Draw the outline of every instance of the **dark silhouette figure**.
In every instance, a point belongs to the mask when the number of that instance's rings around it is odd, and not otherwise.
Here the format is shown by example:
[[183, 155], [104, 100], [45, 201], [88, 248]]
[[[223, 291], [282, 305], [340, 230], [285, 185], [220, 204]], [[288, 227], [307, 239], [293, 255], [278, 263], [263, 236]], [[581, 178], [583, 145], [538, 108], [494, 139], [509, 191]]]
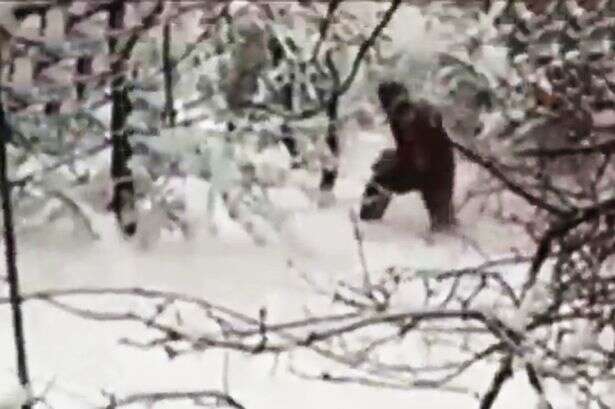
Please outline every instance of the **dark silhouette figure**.
[[455, 224], [454, 211], [452, 201], [454, 186], [454, 173], [455, 167], [453, 150], [446, 132], [443, 127], [441, 115], [429, 104], [422, 102], [410, 102], [407, 89], [401, 84], [396, 82], [381, 83], [378, 89], [378, 95], [382, 106], [386, 113], [397, 148], [384, 150], [378, 160], [372, 165], [373, 175], [367, 185], [363, 195], [360, 216], [364, 220], [373, 220], [382, 218], [394, 194], [402, 194], [419, 190], [429, 213], [431, 230], [444, 230]]

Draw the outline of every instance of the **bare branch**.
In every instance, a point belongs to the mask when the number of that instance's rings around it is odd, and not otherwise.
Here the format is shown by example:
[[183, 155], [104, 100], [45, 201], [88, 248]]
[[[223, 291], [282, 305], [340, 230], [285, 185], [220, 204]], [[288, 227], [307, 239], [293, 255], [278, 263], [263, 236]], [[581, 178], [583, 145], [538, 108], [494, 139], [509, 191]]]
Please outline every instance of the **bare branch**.
[[203, 403], [207, 400], [213, 400], [214, 405], [240, 409], [244, 409], [244, 406], [242, 405], [229, 395], [221, 392], [208, 390], [195, 390], [197, 391], [174, 392], [160, 392], [133, 394], [120, 398], [113, 395], [109, 396], [110, 403], [97, 409], [113, 409], [140, 403], [145, 403], [150, 405], [163, 402], [189, 400], [199, 404]]
[[493, 378], [492, 383], [490, 387], [481, 400], [479, 408], [482, 409], [491, 409], [493, 406], [500, 392], [502, 387], [507, 380], [512, 377], [512, 357], [509, 356], [504, 359], [500, 365], [499, 369], [495, 374]]

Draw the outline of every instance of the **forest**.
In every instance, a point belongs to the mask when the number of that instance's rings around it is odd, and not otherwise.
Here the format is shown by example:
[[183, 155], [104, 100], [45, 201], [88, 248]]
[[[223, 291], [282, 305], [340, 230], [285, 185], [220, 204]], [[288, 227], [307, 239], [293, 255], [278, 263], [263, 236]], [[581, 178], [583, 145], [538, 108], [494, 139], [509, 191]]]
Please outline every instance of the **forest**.
[[245, 0], [13, 0], [0, 2], [0, 179], [2, 260], [0, 270], [0, 409], [232, 408], [239, 409], [387, 408], [464, 409], [607, 409], [615, 407], [615, 159], [615, 0], [329, 0], [267, 1]]

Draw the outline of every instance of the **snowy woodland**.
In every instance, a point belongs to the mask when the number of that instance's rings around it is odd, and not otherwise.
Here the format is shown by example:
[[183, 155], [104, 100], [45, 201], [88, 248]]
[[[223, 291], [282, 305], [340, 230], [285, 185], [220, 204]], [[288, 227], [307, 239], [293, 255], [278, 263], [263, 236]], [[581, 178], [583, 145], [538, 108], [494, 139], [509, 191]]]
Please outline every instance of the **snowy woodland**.
[[[491, 1], [208, 1], [37, 0], [0, 2], [0, 168], [3, 258], [0, 274], [0, 408], [108, 409], [123, 408], [352, 408], [603, 409], [615, 407], [615, 159], [615, 0]], [[457, 159], [454, 207], [460, 225], [450, 232], [430, 232], [426, 209], [417, 193], [395, 197], [383, 220], [362, 222], [357, 210], [375, 158], [394, 141], [376, 92], [381, 81], [403, 82], [414, 99], [428, 102], [440, 111]]]

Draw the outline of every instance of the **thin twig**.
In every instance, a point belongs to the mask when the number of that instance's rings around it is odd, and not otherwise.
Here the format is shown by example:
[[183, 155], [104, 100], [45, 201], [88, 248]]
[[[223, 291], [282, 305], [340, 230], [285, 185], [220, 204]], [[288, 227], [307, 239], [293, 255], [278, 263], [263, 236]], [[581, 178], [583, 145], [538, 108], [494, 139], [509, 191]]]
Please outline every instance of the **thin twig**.
[[357, 249], [363, 275], [363, 289], [366, 293], [370, 293], [372, 286], [366, 258], [364, 248], [363, 235], [360, 229], [357, 216], [355, 212], [351, 209], [349, 213], [353, 228], [354, 237], [357, 245]]
[[515, 194], [521, 197], [531, 204], [552, 214], [559, 216], [564, 216], [566, 211], [558, 207], [554, 206], [531, 194], [521, 186], [513, 181], [490, 160], [483, 158], [478, 154], [458, 143], [451, 141], [454, 147], [462, 153], [468, 159], [484, 168], [500, 181], [508, 188], [510, 192]]
[[209, 390], [199, 390], [197, 391], [175, 392], [165, 392], [143, 393], [129, 395], [123, 398], [118, 398], [113, 395], [109, 397], [110, 403], [104, 406], [97, 407], [100, 409], [113, 409], [140, 403], [150, 403], [184, 400], [189, 400], [199, 402], [205, 399], [213, 399], [216, 404], [223, 404], [236, 409], [244, 409], [244, 406], [238, 402], [228, 394], [221, 392]]
[[324, 42], [328, 33], [330, 27], [333, 22], [333, 16], [335, 12], [338, 8], [342, 1], [343, 0], [330, 0], [329, 3], [326, 16], [321, 22], [319, 30], [319, 38], [313, 50], [312, 56], [311, 60], [315, 62], [318, 59], [322, 45]]
[[374, 29], [368, 38], [360, 45], [359, 50], [355, 57], [351, 66], [351, 70], [349, 74], [343, 82], [339, 90], [339, 94], [341, 95], [345, 94], [352, 85], [366, 54], [373, 45], [382, 32], [388, 25], [397, 10], [403, 1], [399, 0], [392, 0], [391, 4], [383, 16], [383, 17], [379, 23]]

